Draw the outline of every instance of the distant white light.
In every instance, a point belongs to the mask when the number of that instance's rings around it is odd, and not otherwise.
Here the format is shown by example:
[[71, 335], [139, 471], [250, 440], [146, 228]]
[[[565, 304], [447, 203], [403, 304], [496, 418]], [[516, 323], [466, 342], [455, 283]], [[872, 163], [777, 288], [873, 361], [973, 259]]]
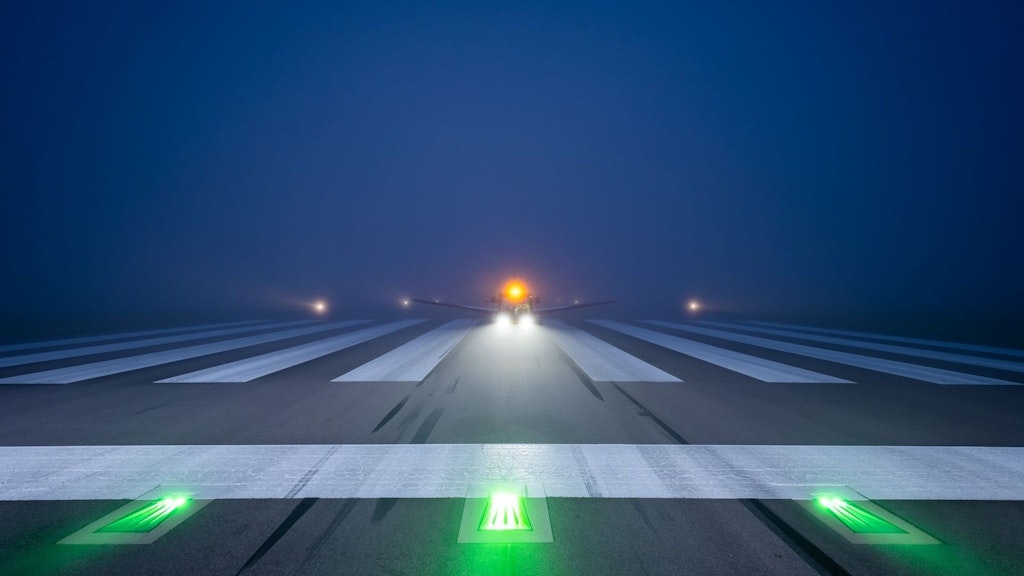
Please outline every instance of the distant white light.
[[328, 308], [327, 303], [323, 300], [318, 300], [312, 303], [312, 309], [316, 314], [320, 315], [325, 314]]
[[690, 300], [687, 304], [687, 309], [691, 312], [695, 312], [699, 311], [702, 307], [699, 301], [695, 300]]
[[411, 303], [409, 299], [407, 298], [403, 299], [402, 299], [401, 303], [403, 307], [409, 307]]

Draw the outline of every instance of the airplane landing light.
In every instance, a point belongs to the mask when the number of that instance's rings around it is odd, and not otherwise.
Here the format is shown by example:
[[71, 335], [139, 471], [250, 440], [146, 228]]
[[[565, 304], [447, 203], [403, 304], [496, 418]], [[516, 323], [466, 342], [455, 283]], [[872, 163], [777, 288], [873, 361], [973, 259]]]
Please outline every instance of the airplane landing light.
[[690, 300], [687, 304], [687, 310], [692, 313], [698, 312], [701, 308], [701, 303], [696, 300]]
[[313, 312], [319, 315], [326, 313], [328, 307], [326, 302], [323, 300], [318, 300], [312, 303], [312, 308]]
[[514, 303], [522, 302], [527, 296], [527, 289], [520, 281], [513, 281], [506, 285], [504, 293], [507, 300]]

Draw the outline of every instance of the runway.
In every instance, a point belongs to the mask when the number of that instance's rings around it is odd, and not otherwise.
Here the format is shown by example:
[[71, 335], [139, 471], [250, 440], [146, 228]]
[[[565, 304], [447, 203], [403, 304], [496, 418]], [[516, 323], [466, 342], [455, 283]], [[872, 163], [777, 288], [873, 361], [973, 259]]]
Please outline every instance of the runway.
[[[1024, 574], [1024, 379], [1020, 351], [970, 343], [764, 323], [679, 321], [675, 319], [560, 321], [504, 326], [482, 321], [401, 319], [237, 323], [151, 330], [0, 345], [0, 574], [925, 574]], [[479, 516], [497, 492], [521, 496], [531, 528], [487, 533]], [[155, 505], [167, 515], [148, 529], [109, 529], [120, 517]]]

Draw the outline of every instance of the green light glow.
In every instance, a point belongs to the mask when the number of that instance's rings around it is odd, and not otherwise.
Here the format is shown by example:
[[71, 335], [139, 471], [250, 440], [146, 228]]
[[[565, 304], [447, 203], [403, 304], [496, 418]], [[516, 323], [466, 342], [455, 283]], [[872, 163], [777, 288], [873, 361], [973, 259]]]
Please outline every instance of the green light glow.
[[153, 530], [176, 511], [181, 509], [190, 501], [187, 497], [173, 496], [154, 501], [107, 525], [95, 531], [103, 533], [146, 533]]
[[522, 501], [519, 495], [505, 492], [496, 492], [490, 496], [478, 529], [482, 531], [507, 531], [511, 530], [532, 531], [533, 529]]
[[816, 501], [824, 507], [837, 519], [853, 532], [860, 534], [904, 534], [908, 532], [855, 504], [839, 498], [820, 498]]

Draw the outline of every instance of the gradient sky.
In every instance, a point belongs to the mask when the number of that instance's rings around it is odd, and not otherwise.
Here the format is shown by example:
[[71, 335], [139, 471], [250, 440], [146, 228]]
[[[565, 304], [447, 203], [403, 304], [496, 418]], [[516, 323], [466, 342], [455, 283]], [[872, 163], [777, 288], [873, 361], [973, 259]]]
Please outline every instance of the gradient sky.
[[44, 2], [5, 3], [0, 10], [0, 101], [2, 209], [0, 213], [0, 319], [12, 325], [43, 318], [280, 313], [313, 296], [328, 296], [339, 314], [385, 308], [407, 295], [477, 303], [516, 268], [549, 303], [558, 298], [621, 298], [620, 314], [676, 313], [685, 297], [698, 296], [720, 311], [764, 317], [845, 318], [890, 316], [968, 318], [1018, 327], [1024, 320], [1024, 16], [1018, 2], [853, 2], [559, 3], [342, 3]]

